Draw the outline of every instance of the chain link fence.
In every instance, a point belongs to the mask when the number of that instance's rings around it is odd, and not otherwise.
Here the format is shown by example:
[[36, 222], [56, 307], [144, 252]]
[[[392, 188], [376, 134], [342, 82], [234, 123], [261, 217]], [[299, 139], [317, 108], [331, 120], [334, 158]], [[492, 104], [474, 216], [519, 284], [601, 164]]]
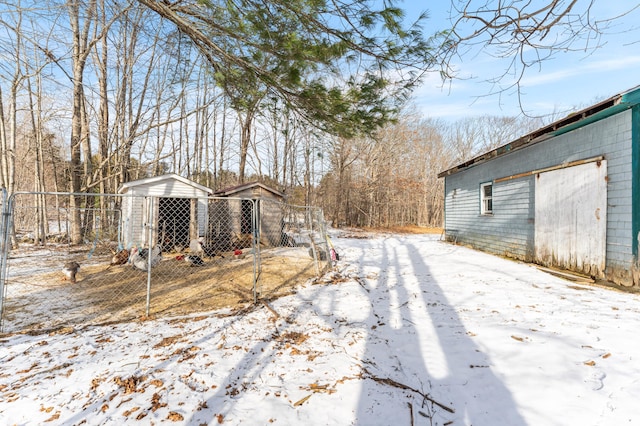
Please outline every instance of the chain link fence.
[[21, 193], [8, 197], [4, 191], [2, 200], [0, 286], [0, 332], [55, 330], [62, 327], [125, 321], [140, 318], [189, 314], [226, 308], [230, 313], [261, 301], [295, 292], [295, 286], [321, 274], [331, 265], [322, 211], [318, 208], [294, 206], [267, 199], [221, 198], [180, 198], [115, 194]]

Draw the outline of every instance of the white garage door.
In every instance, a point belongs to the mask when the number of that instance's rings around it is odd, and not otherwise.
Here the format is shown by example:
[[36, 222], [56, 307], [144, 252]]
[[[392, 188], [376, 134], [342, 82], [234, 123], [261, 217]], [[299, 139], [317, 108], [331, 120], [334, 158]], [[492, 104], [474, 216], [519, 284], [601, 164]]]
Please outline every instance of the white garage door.
[[581, 272], [598, 277], [603, 275], [606, 257], [606, 222], [607, 203], [606, 160], [546, 172], [536, 175], [535, 194], [535, 253], [537, 262], [541, 264]]

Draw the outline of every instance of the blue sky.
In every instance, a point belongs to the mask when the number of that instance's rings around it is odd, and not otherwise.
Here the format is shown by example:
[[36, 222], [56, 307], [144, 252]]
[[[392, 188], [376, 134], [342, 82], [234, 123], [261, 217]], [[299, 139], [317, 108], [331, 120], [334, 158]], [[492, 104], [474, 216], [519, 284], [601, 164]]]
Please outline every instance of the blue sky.
[[[605, 46], [593, 51], [567, 52], [558, 54], [551, 59], [545, 61], [538, 67], [528, 69], [522, 81], [521, 98], [524, 110], [531, 115], [563, 114], [570, 110], [589, 106], [599, 101], [640, 85], [640, 31], [636, 22], [640, 23], [640, 8], [616, 21], [616, 25], [608, 31], [618, 34], [605, 35], [599, 42]], [[424, 83], [415, 93], [415, 102], [425, 116], [453, 121], [464, 117], [483, 115], [518, 115], [521, 111], [518, 102], [518, 97], [513, 89], [499, 94], [490, 94], [497, 89], [486, 81], [505, 71], [508, 64], [507, 60], [493, 57], [485, 52], [479, 51], [461, 58], [455, 64], [461, 78], [443, 84], [438, 74], [429, 74]], [[406, 19], [413, 19], [426, 7], [431, 17], [424, 26], [427, 33], [434, 28], [445, 28], [447, 23], [449, 0], [422, 2], [408, 0], [399, 4], [406, 12]], [[622, 10], [632, 8], [638, 2], [627, 0], [596, 0], [593, 12], [597, 19], [615, 16]], [[579, 0], [578, 6], [586, 1]], [[624, 30], [636, 27], [630, 32]]]

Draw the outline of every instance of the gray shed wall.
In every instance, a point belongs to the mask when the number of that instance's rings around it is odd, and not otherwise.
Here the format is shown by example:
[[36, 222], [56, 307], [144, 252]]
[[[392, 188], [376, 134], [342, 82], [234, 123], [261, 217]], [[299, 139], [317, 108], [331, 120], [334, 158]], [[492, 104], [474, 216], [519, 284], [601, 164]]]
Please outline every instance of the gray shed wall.
[[607, 118], [473, 167], [446, 177], [445, 182], [445, 227], [449, 238], [455, 237], [457, 241], [485, 251], [528, 261], [533, 260], [534, 251], [535, 201], [535, 190], [534, 175], [497, 183], [493, 187], [493, 215], [480, 215], [479, 187], [481, 183], [525, 172], [603, 155], [607, 160], [608, 167], [607, 246], [606, 252], [607, 278], [615, 282], [630, 280], [630, 269], [632, 261], [632, 182], [631, 111], [627, 110]]

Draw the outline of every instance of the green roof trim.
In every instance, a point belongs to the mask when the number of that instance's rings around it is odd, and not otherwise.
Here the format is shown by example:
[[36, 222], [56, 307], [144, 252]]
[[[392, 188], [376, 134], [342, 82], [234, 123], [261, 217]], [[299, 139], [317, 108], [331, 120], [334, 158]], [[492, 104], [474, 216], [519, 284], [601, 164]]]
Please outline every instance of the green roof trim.
[[640, 104], [640, 87], [639, 87], [634, 90], [629, 91], [623, 94], [622, 95], [622, 102], [630, 104]]
[[620, 103], [611, 107], [588, 116], [579, 121], [575, 123], [569, 124], [551, 133], [554, 137], [555, 136], [561, 135], [595, 122], [609, 117], [632, 107], [632, 104], [624, 104]]

